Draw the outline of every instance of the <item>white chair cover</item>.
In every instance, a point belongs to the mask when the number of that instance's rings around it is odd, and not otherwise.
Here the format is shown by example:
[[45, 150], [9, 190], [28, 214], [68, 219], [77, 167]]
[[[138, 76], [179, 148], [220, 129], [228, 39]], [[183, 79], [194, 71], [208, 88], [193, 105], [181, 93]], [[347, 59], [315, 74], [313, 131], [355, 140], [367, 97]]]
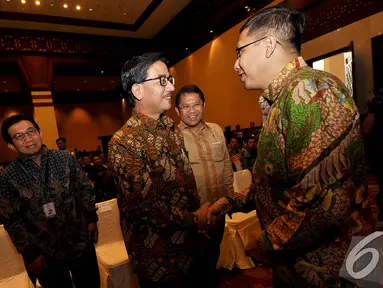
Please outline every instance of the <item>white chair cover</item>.
[[32, 288], [34, 287], [27, 274], [22, 257], [17, 251], [12, 242], [10, 238], [3, 225], [0, 225], [0, 250], [1, 248], [0, 257], [0, 287], [3, 288], [9, 287], [26, 288]]
[[99, 236], [99, 240], [96, 246], [96, 250], [100, 274], [101, 288], [118, 288], [122, 287], [127, 288], [134, 288], [138, 287], [138, 282], [137, 277], [133, 274], [126, 249], [121, 230], [119, 212], [117, 199], [114, 199], [96, 204], [98, 208], [97, 212], [99, 219], [98, 224]]
[[237, 193], [242, 191], [247, 188], [250, 188], [252, 181], [252, 176], [251, 172], [247, 169], [245, 169], [240, 171], [234, 172], [234, 180], [233, 184], [234, 188], [234, 192]]
[[225, 232], [221, 243], [220, 250], [221, 251], [219, 259], [217, 263], [217, 269], [222, 267], [232, 271], [234, 264], [241, 269], [248, 269], [254, 267], [254, 264], [250, 257], [246, 256], [245, 247], [248, 246], [251, 240], [251, 233], [257, 230], [261, 230], [260, 224], [255, 209], [249, 213], [236, 213], [232, 214], [232, 219], [226, 216]]

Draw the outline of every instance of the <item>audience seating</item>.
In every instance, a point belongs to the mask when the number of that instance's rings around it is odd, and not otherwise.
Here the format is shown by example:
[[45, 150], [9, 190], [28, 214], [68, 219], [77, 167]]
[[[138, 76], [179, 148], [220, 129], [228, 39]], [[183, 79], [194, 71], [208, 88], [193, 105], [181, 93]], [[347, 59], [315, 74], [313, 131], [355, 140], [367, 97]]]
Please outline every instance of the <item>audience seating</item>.
[[0, 288], [7, 288], [11, 287], [24, 288], [32, 288], [34, 287], [27, 274], [22, 257], [17, 251], [3, 225], [0, 225], [0, 245], [1, 249], [0, 258]]
[[137, 277], [133, 274], [120, 227], [120, 221], [118, 205], [116, 198], [108, 201], [95, 204], [98, 208], [97, 212], [99, 219], [98, 225], [99, 233], [99, 241], [96, 246], [96, 250], [99, 268], [100, 272], [101, 288], [117, 288], [121, 287], [130, 288], [134, 288], [138, 287], [138, 282]]

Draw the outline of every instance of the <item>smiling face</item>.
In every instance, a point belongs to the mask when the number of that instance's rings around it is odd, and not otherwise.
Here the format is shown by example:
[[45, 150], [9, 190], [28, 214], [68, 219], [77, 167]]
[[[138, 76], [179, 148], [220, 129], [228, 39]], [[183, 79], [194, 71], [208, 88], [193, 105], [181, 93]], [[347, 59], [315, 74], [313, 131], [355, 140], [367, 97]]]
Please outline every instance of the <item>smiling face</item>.
[[151, 117], [156, 118], [161, 114], [170, 109], [171, 107], [172, 94], [175, 88], [173, 84], [168, 80], [166, 86], [162, 86], [159, 79], [155, 79], [161, 76], [169, 77], [169, 72], [167, 67], [165, 63], [161, 61], [158, 61], [151, 65], [147, 72], [147, 79], [154, 79], [154, 80], [147, 81], [133, 86], [132, 91], [138, 101], [136, 101], [136, 106], [139, 111]]
[[[27, 157], [32, 157], [36, 155], [40, 154], [42, 147], [42, 133], [38, 131], [30, 121], [23, 120], [9, 127], [8, 132], [12, 139], [12, 144], [8, 144], [9, 148]], [[22, 139], [15, 139], [20, 137], [22, 135], [25, 137]]]
[[[238, 57], [234, 65], [234, 69], [238, 74], [240, 81], [244, 83], [246, 89], [261, 89], [263, 90], [267, 88], [268, 82], [264, 77], [264, 72], [268, 70], [268, 66], [267, 59], [265, 56], [265, 39], [256, 33], [248, 35], [248, 29], [245, 29], [240, 35], [237, 45], [237, 49], [241, 47], [246, 46], [238, 51]], [[253, 42], [253, 44], [249, 44]]]
[[195, 93], [185, 93], [181, 96], [179, 106], [176, 110], [181, 119], [183, 123], [190, 127], [194, 127], [198, 126], [201, 122], [203, 117], [205, 105], [200, 98], [199, 94]]

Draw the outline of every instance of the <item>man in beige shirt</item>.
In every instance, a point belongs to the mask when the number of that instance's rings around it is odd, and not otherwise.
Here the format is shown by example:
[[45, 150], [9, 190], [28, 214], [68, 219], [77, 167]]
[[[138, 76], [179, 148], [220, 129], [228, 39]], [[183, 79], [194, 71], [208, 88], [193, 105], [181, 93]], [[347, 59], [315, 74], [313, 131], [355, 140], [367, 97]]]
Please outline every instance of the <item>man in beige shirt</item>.
[[[198, 192], [201, 198], [201, 204], [208, 202], [212, 203], [221, 197], [226, 196], [231, 196], [233, 193], [233, 173], [231, 161], [226, 146], [225, 138], [221, 127], [217, 124], [204, 122], [203, 117], [205, 106], [205, 100], [204, 95], [200, 89], [195, 85], [187, 85], [180, 89], [176, 96], [176, 111], [181, 118], [181, 122], [179, 127], [183, 134], [186, 148], [195, 178]], [[217, 221], [215, 228], [209, 231], [208, 235], [210, 239], [206, 245], [206, 260], [211, 268], [210, 276], [216, 272], [215, 268], [219, 255], [219, 247], [223, 235], [225, 222], [224, 218]]]
[[212, 203], [217, 199], [223, 196], [232, 195], [233, 191], [233, 172], [229, 155], [226, 147], [224, 135], [221, 127], [216, 124], [203, 121], [203, 115], [205, 107], [205, 97], [201, 90], [195, 85], [188, 85], [181, 88], [176, 95], [176, 111], [181, 118], [181, 122], [179, 126], [183, 134], [186, 147], [196, 181], [198, 192], [201, 198], [201, 204], [208, 202]]

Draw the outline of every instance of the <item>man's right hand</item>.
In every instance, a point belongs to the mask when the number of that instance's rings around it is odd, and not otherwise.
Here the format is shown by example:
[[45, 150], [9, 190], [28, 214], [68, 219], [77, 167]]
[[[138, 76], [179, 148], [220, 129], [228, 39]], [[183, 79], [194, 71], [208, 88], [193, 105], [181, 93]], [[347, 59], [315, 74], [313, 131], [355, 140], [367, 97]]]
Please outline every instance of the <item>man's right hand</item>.
[[32, 262], [26, 265], [27, 271], [31, 274], [37, 276], [41, 274], [47, 267], [47, 263], [46, 258], [42, 255], [41, 255]]

